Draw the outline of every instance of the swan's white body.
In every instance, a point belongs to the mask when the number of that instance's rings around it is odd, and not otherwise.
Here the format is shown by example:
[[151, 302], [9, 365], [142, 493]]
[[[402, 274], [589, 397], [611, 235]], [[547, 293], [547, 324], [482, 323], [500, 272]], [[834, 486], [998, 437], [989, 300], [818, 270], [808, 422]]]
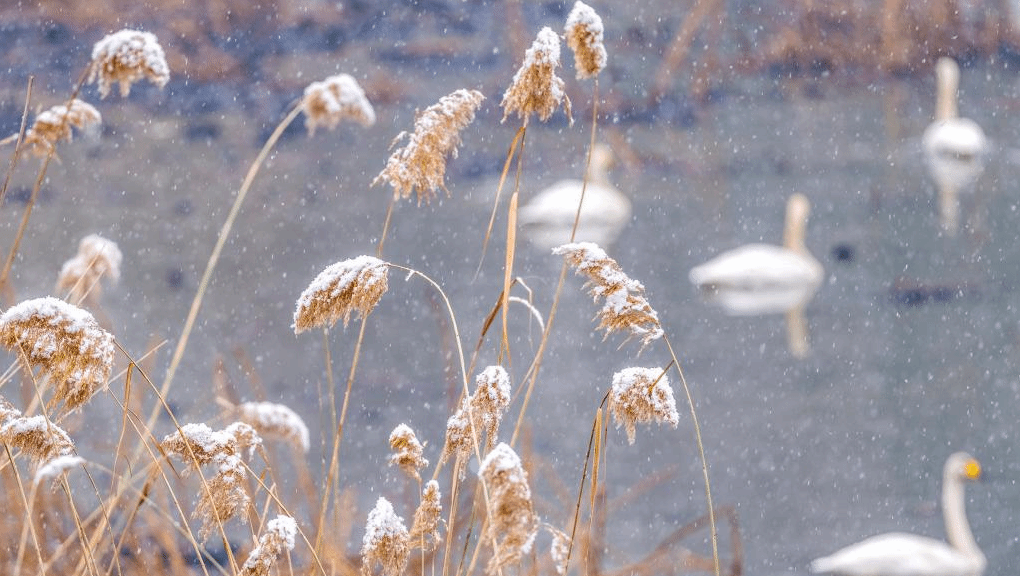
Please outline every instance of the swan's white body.
[[[612, 153], [605, 145], [597, 145], [593, 150], [578, 228], [574, 242], [588, 241], [604, 246], [612, 245], [629, 222], [632, 214], [631, 202], [625, 195], [609, 183], [607, 171], [612, 159]], [[518, 220], [527, 239], [540, 248], [551, 249], [571, 241], [570, 237], [581, 197], [583, 180], [568, 179], [559, 181], [541, 191], [530, 201], [519, 209]]]
[[961, 452], [949, 456], [944, 469], [942, 504], [949, 543], [908, 533], [890, 533], [872, 537], [842, 549], [828, 556], [814, 560], [811, 564], [812, 572], [827, 572], [848, 576], [980, 576], [984, 571], [987, 561], [975, 542], [965, 515], [963, 481], [976, 480], [980, 473], [980, 466], [970, 455]]
[[810, 208], [807, 199], [798, 193], [788, 200], [784, 246], [749, 244], [723, 253], [709, 261], [692, 269], [689, 274], [690, 281], [699, 288], [708, 300], [719, 305], [730, 315], [753, 315], [786, 312], [807, 302], [821, 284], [824, 274], [823, 266], [804, 247], [804, 233]]
[[979, 125], [972, 120], [958, 117], [957, 96], [960, 72], [957, 63], [949, 58], [940, 58], [936, 66], [937, 86], [936, 120], [926, 128], [922, 138], [922, 146], [929, 173], [939, 189], [939, 201], [942, 227], [952, 234], [958, 226], [958, 192], [965, 190], [978, 179], [983, 170], [984, 157], [988, 148], [987, 138]]

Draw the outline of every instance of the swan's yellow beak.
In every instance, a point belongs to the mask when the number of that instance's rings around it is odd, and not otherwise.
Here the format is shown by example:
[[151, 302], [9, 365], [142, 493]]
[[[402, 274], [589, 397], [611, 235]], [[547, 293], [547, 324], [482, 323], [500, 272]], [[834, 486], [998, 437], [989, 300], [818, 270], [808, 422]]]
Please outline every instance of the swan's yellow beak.
[[965, 478], [972, 480], [976, 480], [980, 477], [981, 473], [981, 466], [976, 460], [972, 459], [967, 461], [964, 465], [964, 472]]

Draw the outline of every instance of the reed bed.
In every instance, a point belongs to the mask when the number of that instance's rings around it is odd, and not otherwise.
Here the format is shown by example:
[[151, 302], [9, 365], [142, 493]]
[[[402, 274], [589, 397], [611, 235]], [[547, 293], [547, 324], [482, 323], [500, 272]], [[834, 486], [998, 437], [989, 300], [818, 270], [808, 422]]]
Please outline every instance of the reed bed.
[[[724, 568], [717, 545], [716, 515], [693, 389], [683, 376], [681, 361], [644, 290], [604, 248], [590, 243], [568, 243], [553, 252], [564, 257], [555, 293], [523, 298], [516, 274], [517, 214], [523, 172], [528, 169], [528, 127], [561, 112], [573, 122], [566, 83], [559, 77], [561, 34], [574, 54], [577, 79], [593, 79], [589, 156], [598, 134], [598, 76], [608, 62], [603, 21], [592, 8], [578, 1], [559, 30], [543, 25], [502, 95], [502, 120], [521, 123], [508, 147], [500, 189], [509, 182], [510, 201], [496, 197], [492, 213], [503, 212], [506, 230], [480, 230], [479, 262], [491, 238], [505, 238], [502, 260], [495, 267], [503, 281], [500, 293], [482, 295], [496, 302], [472, 350], [465, 350], [460, 320], [443, 286], [420, 267], [387, 259], [383, 245], [391, 219], [416, 217], [393, 209], [414, 195], [420, 207], [444, 191], [449, 201], [458, 201], [446, 185], [446, 168], [486, 100], [478, 89], [457, 89], [417, 115], [412, 130], [397, 133], [397, 147], [372, 183], [392, 186], [374, 255], [340, 255], [293, 298], [293, 335], [322, 348], [327, 389], [322, 392], [323, 422], [269, 397], [241, 403], [225, 383], [201, 400], [223, 408], [218, 421], [196, 422], [174, 409], [176, 370], [185, 362], [189, 336], [204, 312], [202, 302], [251, 187], [284, 131], [303, 113], [310, 139], [317, 129], [380, 122], [368, 92], [353, 75], [340, 74], [312, 83], [293, 103], [252, 162], [232, 201], [160, 380], [152, 358], [136, 358], [104, 321], [102, 287], [120, 279], [122, 263], [132, 260], [131, 248], [97, 235], [86, 236], [59, 271], [53, 297], [19, 300], [17, 294], [51, 288], [19, 285], [9, 271], [32, 254], [20, 254], [18, 240], [9, 247], [1, 285], [12, 298], [0, 316], [0, 343], [10, 364], [0, 375], [0, 474], [5, 504], [0, 520], [0, 574], [78, 575], [348, 575], [558, 573], [654, 573], [673, 563], [675, 571], [739, 572], [741, 555], [735, 513], [722, 509], [733, 527], [731, 563]], [[409, 423], [390, 432], [388, 462], [410, 487], [402, 492], [379, 480], [394, 472], [378, 469], [378, 477], [343, 480], [345, 457], [365, 431], [348, 427], [348, 408], [364, 391], [357, 364], [376, 309], [401, 304], [387, 300], [392, 274], [420, 284], [440, 302], [458, 386], [447, 399], [453, 407], [446, 421], [415, 424], [444, 434], [442, 447], [424, 444]], [[646, 539], [661, 542], [650, 555], [620, 567], [605, 560], [607, 516], [618, 507], [619, 489], [605, 483], [610, 416], [638, 451], [637, 431], [649, 424], [688, 425], [701, 460], [705, 515], [675, 533]], [[562, 291], [580, 289], [567, 281], [571, 268], [587, 279], [587, 290], [599, 306], [593, 330], [623, 339], [616, 352], [626, 364], [587, 398], [592, 422], [577, 427], [578, 436], [588, 440], [587, 455], [568, 466], [544, 464], [528, 440], [529, 402], [543, 396], [542, 359], [550, 339], [559, 337], [554, 322]], [[141, 80], [163, 88], [173, 73], [161, 43], [149, 31], [123, 30], [98, 40], [69, 98], [28, 122], [27, 106], [23, 130], [5, 140], [16, 160], [23, 151], [42, 156], [33, 199], [60, 147], [69, 146], [73, 130], [93, 129], [103, 120], [98, 109], [80, 99], [93, 83], [106, 108]], [[513, 350], [517, 316], [540, 319], [542, 334], [535, 351]], [[550, 506], [533, 487], [540, 473], [570, 486], [562, 503]], [[334, 381], [331, 348], [339, 340], [354, 344], [345, 384]], [[111, 411], [119, 417], [98, 427], [104, 438], [83, 436], [80, 423]], [[367, 515], [352, 506], [355, 492], [375, 486], [380, 494]], [[703, 528], [712, 551], [688, 551], [682, 540]], [[673, 395], [672, 381], [680, 382], [691, 418], [683, 423]], [[320, 476], [308, 461], [309, 451], [324, 455]], [[29, 224], [32, 202], [24, 210], [17, 238]], [[524, 357], [527, 366], [521, 375], [512, 360]], [[109, 450], [78, 450], [85, 441]], [[416, 416], [415, 406], [405, 406], [409, 421]], [[640, 353], [645, 367], [630, 367]], [[297, 477], [301, 491], [287, 490]], [[314, 428], [324, 429], [315, 446]], [[478, 369], [479, 358], [495, 359]], [[360, 538], [360, 550], [347, 546]]]

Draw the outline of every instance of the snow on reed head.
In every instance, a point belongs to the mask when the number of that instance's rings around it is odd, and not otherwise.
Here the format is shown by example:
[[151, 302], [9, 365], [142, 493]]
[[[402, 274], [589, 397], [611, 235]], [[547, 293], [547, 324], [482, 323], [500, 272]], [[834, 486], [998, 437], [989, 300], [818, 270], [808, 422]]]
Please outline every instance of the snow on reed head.
[[291, 443], [294, 447], [303, 453], [307, 453], [310, 447], [310, 440], [309, 429], [300, 416], [286, 405], [268, 402], [247, 402], [237, 406], [237, 413], [240, 420], [252, 426], [262, 437], [280, 439]]
[[538, 527], [538, 519], [534, 512], [527, 474], [518, 455], [506, 443], [500, 443], [484, 458], [480, 466], [479, 475], [484, 480], [490, 500], [487, 507], [491, 515], [488, 524], [488, 539], [498, 541], [498, 546], [486, 569], [487, 573], [491, 574], [508, 565], [518, 563], [531, 549]]
[[572, 123], [570, 100], [564, 90], [564, 81], [555, 74], [555, 69], [560, 66], [560, 38], [551, 28], [544, 27], [539, 32], [531, 47], [527, 50], [522, 64], [516, 73], [509, 88], [505, 91], [501, 105], [504, 109], [503, 122], [512, 113], [516, 113], [526, 126], [532, 112], [536, 114], [543, 123], [561, 104]]
[[660, 368], [649, 368], [631, 367], [618, 372], [614, 375], [611, 393], [609, 397], [608, 408], [618, 428], [624, 425], [630, 445], [635, 442], [636, 424], [654, 422], [671, 424], [675, 429], [678, 425], [679, 419], [672, 390], [665, 373]]
[[342, 317], [346, 327], [353, 312], [357, 311], [363, 317], [367, 316], [375, 307], [388, 288], [388, 266], [386, 262], [370, 256], [365, 255], [333, 264], [321, 272], [304, 291], [297, 301], [293, 324], [296, 335], [311, 328], [327, 325], [331, 326]]
[[381, 564], [383, 576], [399, 576], [404, 570], [410, 553], [409, 534], [402, 519], [396, 515], [392, 506], [387, 499], [380, 497], [372, 511], [368, 515], [362, 549], [362, 575], [371, 576], [375, 563]]
[[420, 482], [421, 478], [419, 471], [428, 466], [428, 461], [423, 456], [423, 447], [411, 428], [405, 424], [399, 424], [391, 433], [389, 437], [389, 443], [394, 453], [389, 458], [390, 465], [397, 465], [407, 474]]
[[[476, 390], [472, 395], [464, 399], [455, 414], [448, 419], [446, 435], [441, 461], [445, 462], [452, 456], [470, 456], [474, 447], [474, 433], [480, 434], [483, 429], [487, 434], [483, 452], [488, 451], [494, 444], [502, 418], [510, 404], [511, 394], [509, 375], [501, 366], [489, 366], [476, 377]], [[473, 421], [468, 417], [473, 415]]]
[[121, 96], [127, 96], [133, 83], [145, 78], [162, 89], [169, 79], [169, 70], [164, 52], [155, 35], [151, 33], [125, 29], [106, 36], [94, 45], [87, 83], [97, 83], [102, 99], [107, 96], [113, 83], [118, 83]]
[[312, 83], [306, 87], [300, 106], [306, 117], [306, 127], [310, 135], [314, 133], [316, 128], [321, 125], [331, 130], [344, 120], [352, 120], [366, 127], [373, 125], [376, 120], [375, 112], [361, 87], [353, 77], [347, 74], [338, 74], [321, 81]]
[[412, 525], [409, 534], [409, 539], [412, 545], [422, 548], [426, 552], [434, 550], [442, 540], [439, 530], [442, 512], [441, 495], [437, 481], [431, 480], [424, 487], [421, 502], [415, 513]]
[[79, 303], [89, 298], [96, 303], [101, 296], [102, 290], [100, 279], [104, 277], [115, 283], [119, 280], [122, 254], [116, 243], [96, 234], [91, 234], [80, 240], [77, 254], [63, 264], [57, 279], [56, 290], [59, 294], [66, 292], [70, 301]]
[[244, 423], [236, 422], [220, 431], [214, 431], [205, 424], [187, 424], [174, 433], [166, 436], [159, 445], [165, 453], [179, 455], [188, 465], [186, 472], [205, 464], [213, 464], [215, 475], [206, 483], [208, 490], [203, 487], [193, 516], [203, 522], [198, 536], [204, 541], [216, 526], [235, 516], [240, 516], [242, 522], [247, 522], [247, 516], [241, 513], [250, 505], [250, 499], [244, 487], [246, 469], [241, 459], [243, 448], [249, 448], [249, 456], [254, 447], [261, 444], [261, 439], [252, 427]]
[[26, 417], [5, 400], [0, 399], [0, 442], [17, 449], [28, 455], [33, 467], [60, 457], [73, 455], [74, 446], [68, 434], [61, 428], [41, 415]]
[[69, 470], [85, 463], [85, 459], [78, 456], [70, 455], [61, 455], [42, 464], [36, 471], [34, 477], [33, 482], [37, 484], [48, 478], [52, 478], [56, 479]]
[[391, 147], [401, 140], [407, 137], [407, 144], [393, 152], [382, 171], [373, 181], [373, 185], [387, 181], [394, 189], [394, 198], [407, 198], [416, 190], [419, 205], [423, 200], [427, 202], [441, 190], [448, 192], [444, 183], [447, 155], [457, 158], [457, 146], [461, 143], [460, 132], [474, 120], [475, 113], [484, 98], [482, 94], [475, 90], [460, 89], [440, 99], [438, 103], [417, 114], [413, 133], [402, 132], [395, 138]]
[[48, 297], [21, 302], [0, 315], [0, 345], [12, 350], [50, 380], [56, 387], [50, 406], [63, 403], [65, 410], [73, 410], [88, 401], [100, 386], [106, 383], [112, 367], [115, 349], [113, 336], [100, 327], [92, 315], [86, 311], [57, 298]]
[[607, 65], [607, 54], [603, 42], [604, 27], [601, 19], [593, 9], [581, 1], [577, 1], [568, 16], [564, 29], [568, 45], [574, 53], [575, 59], [576, 79], [584, 79], [594, 77]]
[[552, 534], [552, 540], [550, 550], [550, 556], [557, 573], [562, 576], [566, 574], [571, 542], [571, 537], [564, 532], [549, 525], [544, 526]]
[[82, 130], [91, 130], [100, 125], [102, 121], [101, 115], [95, 107], [79, 99], [72, 99], [68, 103], [56, 105], [37, 115], [32, 126], [25, 132], [24, 143], [33, 155], [43, 157], [54, 152], [56, 144], [61, 141], [72, 141], [72, 127]]
[[297, 533], [297, 526], [294, 518], [284, 515], [279, 515], [275, 518], [266, 523], [266, 528], [255, 547], [251, 552], [242, 567], [239, 576], [268, 576], [278, 557], [285, 551], [293, 550]]
[[644, 297], [644, 286], [639, 282], [628, 277], [616, 262], [594, 243], [582, 242], [563, 245], [553, 249], [554, 254], [563, 255], [569, 264], [575, 268], [576, 273], [587, 276], [589, 291], [596, 301], [600, 298], [604, 298], [604, 305], [598, 313], [600, 321], [598, 329], [604, 329], [606, 338], [611, 333], [617, 331], [629, 331], [627, 338], [639, 338], [642, 342], [642, 348], [663, 335], [661, 324], [656, 313]]

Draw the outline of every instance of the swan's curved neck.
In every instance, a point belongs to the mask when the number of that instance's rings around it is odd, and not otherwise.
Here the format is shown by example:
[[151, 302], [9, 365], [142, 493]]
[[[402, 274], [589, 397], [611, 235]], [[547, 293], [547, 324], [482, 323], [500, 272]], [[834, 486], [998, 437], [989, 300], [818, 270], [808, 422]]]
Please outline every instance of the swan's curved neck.
[[960, 72], [958, 66], [953, 62], [946, 62], [940, 61], [937, 65], [937, 95], [936, 120], [944, 120], [958, 117], [958, 108], [957, 103]]
[[783, 237], [783, 245], [790, 250], [801, 253], [806, 253], [805, 236], [808, 216], [805, 209], [792, 202], [787, 208]]
[[963, 481], [955, 474], [947, 473], [943, 480], [942, 504], [948, 542], [955, 548], [973, 558], [983, 561], [984, 557], [973, 536], [966, 515]]

